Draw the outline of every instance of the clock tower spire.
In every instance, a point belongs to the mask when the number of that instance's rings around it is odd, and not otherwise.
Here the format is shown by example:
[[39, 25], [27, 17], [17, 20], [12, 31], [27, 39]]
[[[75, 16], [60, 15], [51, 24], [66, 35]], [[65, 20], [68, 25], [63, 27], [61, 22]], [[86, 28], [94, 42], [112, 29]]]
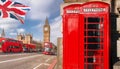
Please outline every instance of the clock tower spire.
[[43, 30], [44, 34], [44, 42], [50, 42], [50, 27], [49, 22], [47, 16], [46, 18]]

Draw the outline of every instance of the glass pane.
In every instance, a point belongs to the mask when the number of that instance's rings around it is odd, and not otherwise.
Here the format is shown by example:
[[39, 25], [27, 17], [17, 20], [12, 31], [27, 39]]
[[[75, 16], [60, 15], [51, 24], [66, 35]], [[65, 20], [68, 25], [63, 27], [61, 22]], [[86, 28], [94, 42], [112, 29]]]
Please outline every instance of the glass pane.
[[88, 44], [88, 49], [99, 49], [100, 48], [100, 44]]
[[100, 18], [94, 17], [88, 17], [88, 22], [92, 22], [93, 24], [93, 22], [98, 23], [100, 22]]
[[93, 58], [88, 58], [87, 62], [89, 63], [93, 63]]
[[86, 54], [84, 54], [86, 58], [90, 57], [94, 57], [93, 56], [95, 52], [93, 51], [88, 51], [88, 49], [86, 49], [84, 53]]
[[88, 42], [100, 42], [100, 38], [88, 38]]
[[98, 31], [88, 31], [88, 36], [99, 36], [100, 34], [100, 32]]
[[88, 29], [100, 29], [100, 25], [98, 24], [88, 24]]

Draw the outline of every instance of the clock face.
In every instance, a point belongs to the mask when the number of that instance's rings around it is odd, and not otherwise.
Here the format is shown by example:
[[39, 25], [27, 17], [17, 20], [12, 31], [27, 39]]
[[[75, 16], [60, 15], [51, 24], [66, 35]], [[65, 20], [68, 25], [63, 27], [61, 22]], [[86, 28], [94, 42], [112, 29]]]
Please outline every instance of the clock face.
[[47, 31], [48, 29], [46, 26], [44, 30]]

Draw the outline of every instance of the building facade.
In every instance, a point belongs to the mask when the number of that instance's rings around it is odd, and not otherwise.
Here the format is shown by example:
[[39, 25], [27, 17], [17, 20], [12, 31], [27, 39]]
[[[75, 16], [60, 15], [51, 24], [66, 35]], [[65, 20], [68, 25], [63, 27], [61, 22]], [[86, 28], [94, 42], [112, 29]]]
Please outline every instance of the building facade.
[[35, 44], [36, 46], [36, 50], [38, 51], [42, 51], [42, 42], [33, 40], [33, 36], [30, 34], [18, 34], [17, 36], [17, 40], [21, 41], [25, 44]]
[[30, 34], [24, 34], [26, 35], [22, 34], [18, 34], [17, 36], [17, 40], [21, 41], [26, 44], [28, 44], [32, 43], [33, 39], [33, 36]]

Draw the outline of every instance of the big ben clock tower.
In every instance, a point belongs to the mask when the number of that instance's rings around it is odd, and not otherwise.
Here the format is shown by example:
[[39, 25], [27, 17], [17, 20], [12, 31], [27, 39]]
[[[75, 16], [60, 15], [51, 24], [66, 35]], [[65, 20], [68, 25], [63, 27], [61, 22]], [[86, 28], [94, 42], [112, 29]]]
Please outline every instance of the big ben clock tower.
[[50, 42], [50, 26], [48, 20], [48, 18], [46, 18], [43, 30], [44, 32], [44, 42]]

